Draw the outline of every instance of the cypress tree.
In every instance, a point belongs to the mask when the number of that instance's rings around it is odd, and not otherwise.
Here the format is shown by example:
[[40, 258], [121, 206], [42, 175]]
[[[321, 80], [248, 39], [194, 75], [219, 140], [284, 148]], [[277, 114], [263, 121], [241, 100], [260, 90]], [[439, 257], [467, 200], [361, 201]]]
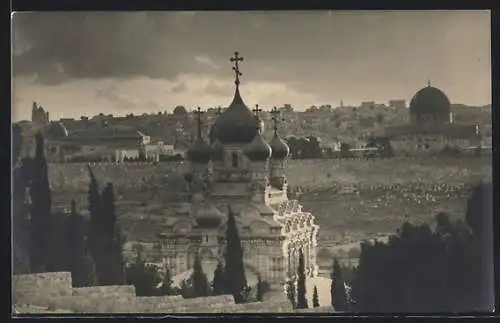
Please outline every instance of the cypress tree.
[[308, 308], [307, 300], [306, 295], [306, 279], [305, 270], [304, 257], [301, 249], [299, 256], [299, 260], [297, 276], [298, 277], [297, 282], [297, 308]]
[[173, 294], [172, 287], [172, 279], [170, 271], [168, 268], [167, 264], [165, 264], [164, 272], [163, 276], [162, 283], [160, 290], [160, 295], [166, 296], [171, 295]]
[[260, 302], [263, 300], [263, 283], [259, 274], [258, 276], [257, 286], [256, 295], [257, 301]]
[[237, 229], [234, 214], [229, 206], [226, 234], [225, 269], [225, 288], [226, 292], [233, 295], [236, 303], [242, 303], [245, 299], [244, 295], [247, 285], [243, 263], [243, 251], [241, 245], [241, 243]]
[[35, 155], [30, 165], [30, 174], [31, 180], [29, 186], [29, 191], [31, 200], [30, 215], [31, 213], [30, 234], [30, 258], [31, 272], [45, 272], [54, 270], [51, 265], [52, 259], [52, 225], [51, 202], [51, 194], [49, 185], [47, 165], [44, 153], [44, 139], [41, 133], [37, 133], [35, 137], [36, 143], [36, 148]]
[[86, 241], [83, 218], [77, 213], [75, 200], [73, 200], [71, 204], [71, 211], [70, 216], [66, 223], [67, 224], [66, 233], [67, 234], [66, 241], [66, 264], [68, 269], [72, 274], [72, 282], [74, 287], [78, 287], [91, 286], [95, 285], [95, 275], [92, 260], [88, 253], [88, 249], [86, 245]]
[[295, 282], [291, 279], [287, 281], [286, 290], [287, 297], [290, 301], [292, 305], [292, 309], [293, 307], [295, 309], [297, 307], [296, 300], [296, 296], [295, 289], [296, 291]]
[[108, 183], [104, 189], [101, 196], [101, 215], [103, 218], [102, 228], [104, 232], [103, 238], [104, 242], [103, 246], [106, 252], [108, 258], [107, 263], [106, 277], [104, 283], [106, 285], [121, 285], [126, 283], [124, 267], [125, 264], [122, 253], [124, 240], [117, 222], [115, 210], [115, 201], [112, 183]]
[[198, 256], [196, 254], [194, 261], [193, 267], [193, 271], [191, 277], [193, 293], [193, 297], [204, 297], [209, 295], [209, 286], [207, 277], [203, 270], [201, 262]]
[[28, 201], [28, 197], [26, 189], [29, 182], [27, 166], [31, 158], [28, 157], [21, 159], [20, 154], [22, 146], [22, 139], [21, 128], [18, 124], [14, 124], [13, 128], [12, 149], [12, 210], [13, 232], [12, 236], [13, 248], [13, 270], [14, 274], [26, 274], [30, 272], [29, 255], [29, 233]]
[[101, 206], [101, 198], [97, 181], [91, 168], [88, 166], [89, 175], [90, 179], [88, 195], [88, 206], [90, 218], [89, 219], [89, 235], [88, 233], [89, 249], [95, 266], [96, 282], [97, 285], [105, 285], [105, 280], [104, 275], [107, 269], [107, 263], [106, 250], [104, 249], [105, 235], [102, 228], [104, 227]]
[[316, 285], [314, 286], [312, 302], [313, 302], [313, 307], [318, 307], [320, 306], [319, 301], [318, 293]]
[[346, 311], [347, 307], [347, 301], [345, 285], [340, 265], [337, 259], [335, 259], [333, 266], [331, 288], [331, 299], [332, 305], [335, 310], [342, 311]]
[[215, 295], [220, 295], [224, 294], [224, 282], [225, 284], [224, 277], [224, 269], [222, 263], [219, 261], [216, 268], [214, 272], [213, 279], [212, 288], [214, 296]]
[[127, 267], [125, 271], [126, 275], [126, 280], [127, 284], [134, 285], [136, 292], [136, 296], [157, 296], [158, 294], [157, 285], [162, 281], [155, 266], [150, 266], [143, 260], [140, 252], [138, 252], [134, 263]]

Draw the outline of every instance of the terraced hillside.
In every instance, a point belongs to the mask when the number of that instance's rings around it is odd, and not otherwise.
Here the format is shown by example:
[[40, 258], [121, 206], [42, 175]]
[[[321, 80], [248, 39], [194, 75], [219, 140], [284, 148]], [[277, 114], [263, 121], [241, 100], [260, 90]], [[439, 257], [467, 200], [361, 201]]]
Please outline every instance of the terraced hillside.
[[[321, 228], [320, 239], [324, 241], [352, 240], [382, 232], [393, 232], [406, 219], [429, 221], [438, 211], [444, 211], [453, 216], [462, 216], [466, 198], [472, 185], [480, 179], [491, 179], [492, 167], [490, 158], [469, 158], [361, 160], [289, 160], [287, 174], [293, 194], [304, 205], [304, 209], [314, 213]], [[127, 231], [129, 239], [152, 240], [164, 221], [173, 210], [172, 206], [184, 184], [179, 175], [183, 166], [179, 164], [163, 163], [155, 166], [150, 164], [127, 164], [123, 165], [101, 164], [91, 166], [102, 186], [108, 181], [114, 182], [118, 212], [122, 226]], [[83, 211], [87, 206], [88, 172], [85, 164], [49, 164], [49, 169], [54, 206], [68, 206], [74, 197]]]

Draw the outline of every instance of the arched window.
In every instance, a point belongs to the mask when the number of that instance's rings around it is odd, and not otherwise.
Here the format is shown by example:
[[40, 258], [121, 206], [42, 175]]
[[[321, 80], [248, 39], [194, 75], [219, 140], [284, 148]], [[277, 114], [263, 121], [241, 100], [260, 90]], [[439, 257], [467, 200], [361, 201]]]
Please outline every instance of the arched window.
[[237, 168], [238, 166], [238, 157], [236, 153], [232, 153], [232, 167]]

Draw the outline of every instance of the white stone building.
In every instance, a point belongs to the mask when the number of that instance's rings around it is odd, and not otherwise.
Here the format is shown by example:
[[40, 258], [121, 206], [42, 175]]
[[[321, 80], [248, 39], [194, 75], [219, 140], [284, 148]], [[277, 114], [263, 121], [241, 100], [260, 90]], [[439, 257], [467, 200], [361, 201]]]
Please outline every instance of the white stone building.
[[174, 275], [181, 275], [191, 269], [196, 253], [201, 259], [204, 267], [213, 268], [216, 263], [223, 260], [225, 233], [229, 208], [233, 212], [244, 251], [244, 261], [247, 279], [251, 280], [257, 274], [273, 285], [283, 285], [287, 279], [295, 277], [300, 251], [304, 254], [307, 277], [317, 277], [316, 249], [319, 226], [314, 223], [314, 215], [303, 211], [301, 205], [295, 200], [289, 200], [287, 194], [286, 162], [289, 154], [289, 148], [278, 134], [276, 124], [273, 138], [268, 144], [263, 137], [263, 121], [244, 104], [239, 91], [239, 83], [237, 78], [236, 89], [232, 103], [215, 121], [211, 128], [208, 143], [198, 130], [198, 136], [187, 152], [189, 166], [185, 174], [188, 183], [185, 202], [180, 204], [175, 216], [166, 219], [161, 237], [164, 257]]

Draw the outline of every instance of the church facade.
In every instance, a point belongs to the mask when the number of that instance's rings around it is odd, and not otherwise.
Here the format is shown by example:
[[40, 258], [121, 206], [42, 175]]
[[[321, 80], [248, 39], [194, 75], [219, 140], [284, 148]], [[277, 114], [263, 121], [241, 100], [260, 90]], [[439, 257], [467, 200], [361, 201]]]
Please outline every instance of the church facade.
[[194, 258], [197, 254], [208, 272], [219, 262], [223, 262], [225, 246], [226, 222], [230, 211], [234, 214], [244, 253], [244, 263], [248, 284], [258, 275], [264, 280], [272, 284], [282, 284], [289, 279], [294, 279], [298, 265], [299, 253], [304, 253], [306, 276], [313, 277], [317, 275], [316, 251], [318, 227], [312, 214], [304, 211], [296, 200], [290, 200], [287, 195], [287, 180], [285, 172], [289, 149], [278, 133], [278, 110], [274, 110], [274, 136], [268, 143], [263, 137], [263, 123], [258, 115], [259, 109], [250, 110], [244, 103], [239, 90], [239, 63], [241, 59], [236, 52], [234, 57], [236, 77], [236, 88], [233, 100], [227, 109], [220, 113], [212, 125], [208, 138], [204, 138], [201, 129], [201, 112], [198, 108], [198, 136], [187, 152], [188, 166], [185, 173], [185, 201], [180, 204], [175, 215], [167, 218], [161, 236], [163, 257], [173, 275], [181, 275], [192, 268]]
[[411, 100], [409, 109], [410, 119], [409, 124], [401, 126], [389, 127], [385, 129], [385, 136], [390, 139], [391, 145], [396, 153], [403, 153], [416, 154], [439, 152], [447, 149], [458, 151], [466, 149], [471, 149], [482, 146], [482, 135], [478, 124], [454, 124], [453, 115], [450, 102], [447, 96], [439, 89], [431, 86], [430, 81], [428, 85], [417, 92]]

